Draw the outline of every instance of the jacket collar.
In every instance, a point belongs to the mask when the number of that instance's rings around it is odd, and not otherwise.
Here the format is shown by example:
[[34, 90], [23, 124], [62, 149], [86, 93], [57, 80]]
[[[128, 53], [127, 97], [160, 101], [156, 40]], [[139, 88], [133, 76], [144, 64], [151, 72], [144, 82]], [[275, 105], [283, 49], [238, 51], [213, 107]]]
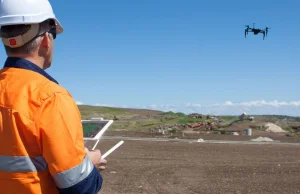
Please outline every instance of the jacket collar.
[[54, 82], [58, 84], [58, 82], [47, 73], [41, 68], [35, 64], [27, 60], [22, 58], [12, 57], [8, 57], [4, 65], [4, 68], [20, 68], [30, 70], [38, 73], [49, 79], [49, 80]]

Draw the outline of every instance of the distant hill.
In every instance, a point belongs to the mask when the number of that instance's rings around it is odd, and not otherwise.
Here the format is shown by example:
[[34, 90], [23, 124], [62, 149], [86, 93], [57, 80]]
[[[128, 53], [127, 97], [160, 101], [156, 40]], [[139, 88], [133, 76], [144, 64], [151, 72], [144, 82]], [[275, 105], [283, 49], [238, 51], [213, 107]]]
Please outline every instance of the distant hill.
[[255, 117], [254, 121], [245, 121], [239, 122], [239, 115], [235, 116], [221, 116], [215, 117], [211, 114], [208, 118], [206, 114], [199, 118], [194, 118], [187, 115], [183, 113], [165, 112], [156, 110], [140, 109], [128, 108], [120, 108], [84, 105], [77, 105], [81, 113], [82, 119], [90, 119], [94, 117], [98, 117], [110, 120], [114, 120], [113, 124], [110, 128], [110, 130], [144, 131], [155, 128], [162, 125], [167, 127], [177, 125], [185, 125], [193, 123], [216, 123], [217, 129], [238, 128], [244, 128], [248, 126], [252, 126], [257, 128], [261, 128], [264, 123], [273, 123], [279, 126], [288, 131], [292, 132], [296, 132], [300, 131], [300, 117], [293, 117], [282, 115], [248, 115]]
[[78, 107], [81, 113], [82, 119], [89, 119], [93, 117], [101, 117], [105, 119], [115, 119], [116, 117], [119, 119], [125, 119], [132, 118], [136, 116], [150, 116], [157, 115], [163, 113], [162, 111], [151, 110], [143, 109], [123, 108], [106, 107], [98, 106], [82, 105], [78, 105]]
[[[120, 118], [118, 119], [124, 118], [128, 118], [138, 116], [149, 116], [160, 115], [168, 113], [169, 112], [165, 112], [157, 110], [142, 109], [128, 108], [105, 107], [101, 106], [81, 105], [78, 105], [80, 111], [83, 119], [88, 119], [92, 117], [102, 117], [106, 119], [113, 119], [114, 117], [115, 116]], [[295, 117], [283, 115], [248, 115], [265, 120], [275, 120], [275, 121], [284, 119], [291, 120], [296, 120], [300, 121], [300, 117]], [[228, 115], [220, 115], [225, 117]], [[236, 115], [234, 116], [238, 116], [240, 115]]]

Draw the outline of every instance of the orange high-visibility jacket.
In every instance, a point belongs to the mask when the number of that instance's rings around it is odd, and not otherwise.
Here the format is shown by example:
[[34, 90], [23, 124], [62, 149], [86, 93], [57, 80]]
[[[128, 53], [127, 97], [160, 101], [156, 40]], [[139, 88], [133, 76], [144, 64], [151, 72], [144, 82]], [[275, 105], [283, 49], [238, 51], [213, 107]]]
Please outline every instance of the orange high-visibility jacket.
[[13, 58], [9, 57], [6, 61], [4, 68], [0, 72], [0, 189], [0, 193], [7, 194], [47, 194], [66, 193], [97, 193], [101, 188], [102, 182], [102, 178], [100, 174], [84, 151], [84, 143], [82, 126], [80, 113], [77, 106], [68, 91], [59, 86], [54, 79], [41, 69], [25, 59]]

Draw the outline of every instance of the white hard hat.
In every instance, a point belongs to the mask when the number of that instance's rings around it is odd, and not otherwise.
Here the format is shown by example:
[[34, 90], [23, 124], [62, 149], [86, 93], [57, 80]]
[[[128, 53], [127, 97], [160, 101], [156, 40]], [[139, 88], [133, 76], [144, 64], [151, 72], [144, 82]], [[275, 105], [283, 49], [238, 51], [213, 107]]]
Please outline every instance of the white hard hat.
[[0, 5], [0, 26], [12, 25], [27, 24], [35, 24], [40, 23], [48, 19], [53, 19], [55, 22], [57, 31], [57, 35], [63, 32], [63, 28], [59, 22], [56, 18], [53, 12], [52, 7], [48, 0], [1, 0]]

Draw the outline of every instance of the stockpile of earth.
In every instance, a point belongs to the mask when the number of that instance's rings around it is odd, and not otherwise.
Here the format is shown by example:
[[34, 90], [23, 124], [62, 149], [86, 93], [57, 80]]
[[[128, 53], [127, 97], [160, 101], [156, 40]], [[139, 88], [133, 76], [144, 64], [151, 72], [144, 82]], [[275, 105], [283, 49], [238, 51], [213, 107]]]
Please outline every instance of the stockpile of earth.
[[265, 124], [266, 130], [266, 131], [276, 133], [284, 133], [287, 131], [285, 131], [280, 127], [272, 123], [267, 123]]
[[260, 142], [272, 142], [273, 140], [267, 137], [259, 137], [255, 139], [251, 139], [251, 141]]

